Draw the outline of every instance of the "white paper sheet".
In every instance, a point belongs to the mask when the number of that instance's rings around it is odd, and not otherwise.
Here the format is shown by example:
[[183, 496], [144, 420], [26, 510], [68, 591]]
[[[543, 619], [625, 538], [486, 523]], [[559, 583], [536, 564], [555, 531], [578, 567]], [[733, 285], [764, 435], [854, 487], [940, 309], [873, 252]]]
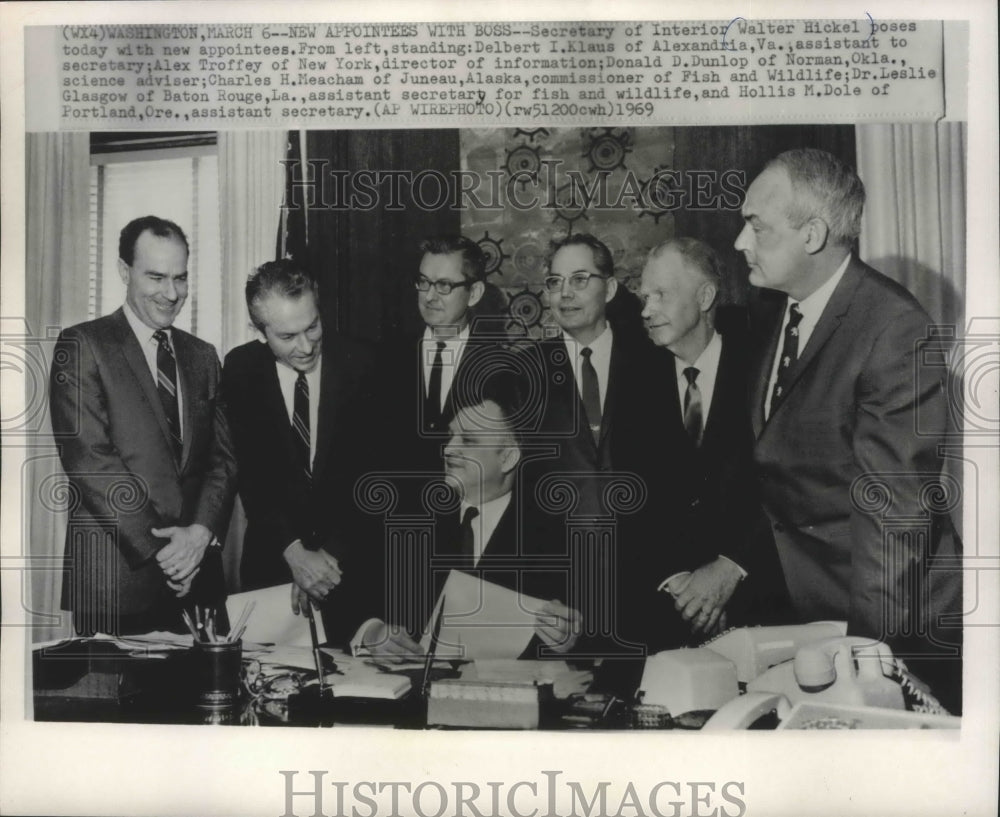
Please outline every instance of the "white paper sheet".
[[[291, 608], [291, 583], [228, 596], [226, 606], [231, 625], [235, 625], [246, 605], [257, 602], [247, 621], [247, 627], [242, 637], [243, 641], [288, 646], [311, 646], [308, 619], [303, 615], [294, 615]], [[315, 610], [315, 618], [319, 643], [324, 643], [326, 638], [321, 615]]]
[[[459, 657], [476, 659], [515, 658], [521, 655], [528, 644], [534, 631], [535, 614], [546, 602], [537, 598], [525, 595], [467, 573], [453, 570], [449, 575], [430, 622], [435, 621], [440, 612], [442, 598], [445, 604], [436, 657]], [[422, 638], [421, 646], [429, 650], [430, 625]]]

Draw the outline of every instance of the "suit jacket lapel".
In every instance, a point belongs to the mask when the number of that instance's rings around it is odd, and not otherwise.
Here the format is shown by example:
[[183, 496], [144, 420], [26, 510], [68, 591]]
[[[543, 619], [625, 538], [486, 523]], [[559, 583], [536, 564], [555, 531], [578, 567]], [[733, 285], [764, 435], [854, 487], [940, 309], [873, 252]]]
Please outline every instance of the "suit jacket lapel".
[[173, 331], [171, 335], [175, 355], [177, 374], [180, 385], [183, 416], [182, 437], [182, 451], [179, 466], [182, 473], [190, 455], [193, 431], [196, 426], [193, 414], [196, 390], [193, 380], [195, 367], [187, 339], [180, 331]]
[[787, 303], [785, 298], [782, 308], [773, 321], [768, 337], [768, 341], [763, 347], [763, 352], [757, 361], [750, 394], [754, 438], [761, 436], [765, 423], [765, 405], [772, 367], [779, 343], [784, 313]]
[[[173, 449], [167, 418], [162, 406], [156, 384], [150, 371], [149, 366], [138, 341], [121, 307], [113, 314], [117, 345], [120, 349], [144, 395], [158, 424], [169, 449]], [[175, 467], [179, 466], [175, 461]]]
[[259, 350], [259, 378], [261, 393], [261, 405], [260, 410], [264, 416], [274, 418], [274, 433], [281, 438], [277, 448], [285, 453], [290, 463], [295, 444], [291, 427], [291, 422], [282, 392], [277, 370], [278, 365], [268, 346], [262, 343]]
[[786, 396], [771, 413], [771, 417], [781, 410], [787, 399], [787, 393], [794, 389], [796, 383], [840, 325], [843, 317], [848, 311], [856, 289], [862, 275], [861, 268], [853, 257], [844, 275], [832, 294], [821, 315], [804, 349], [800, 350], [799, 357], [788, 372]]
[[321, 365], [320, 391], [317, 418], [316, 453], [313, 466], [314, 481], [319, 479], [329, 459], [331, 443], [339, 412], [339, 396], [342, 392], [340, 381], [342, 377], [342, 351], [336, 344], [331, 344], [329, 348], [323, 350]]
[[492, 560], [500, 558], [509, 560], [509, 557], [517, 555], [518, 550], [517, 531], [517, 510], [515, 497], [512, 492], [510, 501], [505, 509], [488, 541], [484, 543], [480, 559], [477, 568], [487, 568]]
[[712, 401], [709, 407], [701, 445], [703, 449], [711, 447], [714, 443], [716, 435], [716, 429], [728, 422], [728, 416], [732, 407], [741, 405], [746, 395], [729, 395], [730, 385], [736, 377], [730, 372], [734, 365], [733, 352], [731, 345], [727, 344], [724, 336], [721, 336], [722, 348], [714, 385]]
[[621, 368], [628, 364], [621, 340], [615, 340], [612, 334], [612, 344], [604, 404], [601, 415], [601, 425], [599, 437], [599, 445], [603, 445], [607, 434], [612, 425], [611, 417], [614, 411], [618, 393], [621, 387]]

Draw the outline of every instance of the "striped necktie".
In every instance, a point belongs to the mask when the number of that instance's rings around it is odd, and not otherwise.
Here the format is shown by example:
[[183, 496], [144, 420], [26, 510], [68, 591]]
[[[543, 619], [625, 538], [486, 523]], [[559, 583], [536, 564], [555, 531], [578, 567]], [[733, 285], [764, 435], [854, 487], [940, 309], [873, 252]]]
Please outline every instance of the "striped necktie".
[[305, 373], [299, 371], [295, 385], [292, 423], [292, 427], [295, 444], [296, 458], [305, 475], [307, 482], [311, 483], [312, 476], [311, 471], [309, 397], [309, 387]]
[[177, 380], [176, 363], [167, 333], [163, 330], [157, 330], [152, 334], [157, 343], [157, 389], [161, 403], [166, 416], [175, 456], [179, 461], [182, 451], [182, 442], [177, 391]]

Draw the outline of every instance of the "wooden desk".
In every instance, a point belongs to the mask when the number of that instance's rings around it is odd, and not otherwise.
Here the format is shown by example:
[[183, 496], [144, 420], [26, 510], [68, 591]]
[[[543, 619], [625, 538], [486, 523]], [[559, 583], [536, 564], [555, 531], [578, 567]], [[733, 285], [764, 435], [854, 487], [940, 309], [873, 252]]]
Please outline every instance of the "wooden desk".
[[[253, 699], [244, 689], [239, 706], [224, 710], [208, 710], [197, 707], [197, 692], [191, 683], [190, 658], [186, 652], [173, 652], [160, 657], [130, 655], [107, 641], [79, 640], [36, 651], [33, 657], [34, 719], [38, 721], [286, 726], [368, 725], [410, 729], [426, 727], [426, 701], [418, 695], [421, 671], [413, 671], [411, 693], [399, 700], [336, 699], [319, 702], [315, 685], [287, 698]], [[565, 702], [554, 701], [540, 712], [540, 729], [566, 729], [589, 725], [583, 717], [564, 718], [569, 708]], [[630, 712], [621, 704], [600, 723], [599, 728], [628, 728]], [[431, 679], [448, 676], [449, 670], [435, 669]]]

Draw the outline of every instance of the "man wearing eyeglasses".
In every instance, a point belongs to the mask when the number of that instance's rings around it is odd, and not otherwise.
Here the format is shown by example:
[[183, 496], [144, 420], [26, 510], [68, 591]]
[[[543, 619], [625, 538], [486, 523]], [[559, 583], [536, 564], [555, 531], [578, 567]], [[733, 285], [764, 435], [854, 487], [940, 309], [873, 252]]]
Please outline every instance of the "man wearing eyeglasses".
[[542, 427], [548, 440], [558, 447], [558, 455], [544, 464], [544, 469], [580, 474], [581, 512], [605, 513], [600, 500], [600, 472], [630, 469], [633, 463], [626, 461], [627, 452], [638, 450], [639, 446], [626, 444], [628, 435], [642, 430], [627, 420], [631, 411], [642, 399], [643, 384], [653, 366], [665, 366], [666, 358], [650, 343], [639, 322], [609, 321], [608, 309], [613, 299], [624, 300], [630, 293], [619, 292], [611, 252], [601, 241], [589, 234], [574, 234], [552, 244], [544, 284], [551, 315], [561, 330], [560, 335], [542, 340], [538, 345], [546, 378], [546, 403]]
[[486, 258], [478, 244], [463, 236], [443, 236], [424, 239], [419, 246], [423, 255], [415, 281], [419, 312], [426, 326], [420, 343], [421, 428], [428, 433], [444, 433], [447, 429], [452, 388], [470, 337], [470, 312], [484, 295]]
[[454, 413], [455, 398], [464, 383], [475, 382], [479, 353], [495, 345], [495, 339], [478, 329], [474, 314], [485, 293], [486, 257], [477, 243], [462, 235], [443, 235], [426, 238], [418, 245], [422, 255], [417, 272], [412, 278], [418, 310], [425, 326], [419, 335], [388, 342], [383, 351], [380, 402], [393, 417], [384, 419], [387, 444], [383, 447], [388, 458], [378, 464], [381, 469], [400, 473], [433, 475], [442, 473], [442, 448], [448, 438], [448, 424]]

